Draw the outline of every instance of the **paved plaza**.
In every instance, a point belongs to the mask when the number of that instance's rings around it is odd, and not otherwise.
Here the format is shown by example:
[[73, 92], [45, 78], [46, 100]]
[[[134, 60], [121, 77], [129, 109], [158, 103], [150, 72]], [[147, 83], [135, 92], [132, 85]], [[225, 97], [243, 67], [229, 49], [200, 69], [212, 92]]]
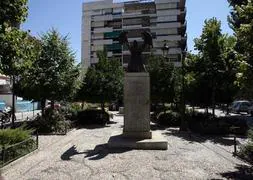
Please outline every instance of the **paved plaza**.
[[103, 128], [90, 126], [86, 128], [74, 129], [64, 136], [39, 136], [39, 149], [28, 156], [17, 161], [3, 169], [2, 174], [5, 180], [71, 180], [96, 179], [100, 180], [109, 179], [143, 179], [162, 179], [166, 180], [171, 179], [236, 179], [252, 179], [250, 174], [251, 170], [249, 166], [242, 161], [232, 156], [231, 152], [233, 148], [231, 139], [221, 141], [210, 139], [203, 139], [187, 133], [179, 133], [177, 129], [172, 129], [160, 128], [153, 125], [152, 130], [159, 131], [167, 138], [169, 147], [167, 151], [147, 150], [122, 150], [124, 149], [112, 150], [108, 149], [106, 144], [112, 132], [117, 131], [122, 129], [123, 121], [123, 116], [115, 116], [110, 124]]

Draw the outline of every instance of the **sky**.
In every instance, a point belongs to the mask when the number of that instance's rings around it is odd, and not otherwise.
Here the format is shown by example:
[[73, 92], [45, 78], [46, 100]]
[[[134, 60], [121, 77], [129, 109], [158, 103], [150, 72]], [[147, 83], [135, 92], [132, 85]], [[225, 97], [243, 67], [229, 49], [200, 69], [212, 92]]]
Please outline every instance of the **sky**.
[[[37, 36], [37, 37], [46, 32], [52, 28], [57, 29], [63, 36], [68, 35], [71, 47], [76, 54], [76, 62], [81, 62], [81, 29], [82, 7], [82, 3], [88, 0], [29, 0], [28, 6], [29, 8], [28, 17], [26, 21], [22, 26], [22, 29], [31, 31], [32, 35]], [[204, 22], [205, 19], [215, 17], [222, 22], [222, 29], [223, 33], [233, 34], [232, 30], [228, 27], [227, 18], [230, 10], [228, 5], [227, 0], [186, 0], [187, 14], [186, 18], [187, 22], [188, 50], [194, 50], [194, 46], [193, 39], [199, 37], [201, 34]]]

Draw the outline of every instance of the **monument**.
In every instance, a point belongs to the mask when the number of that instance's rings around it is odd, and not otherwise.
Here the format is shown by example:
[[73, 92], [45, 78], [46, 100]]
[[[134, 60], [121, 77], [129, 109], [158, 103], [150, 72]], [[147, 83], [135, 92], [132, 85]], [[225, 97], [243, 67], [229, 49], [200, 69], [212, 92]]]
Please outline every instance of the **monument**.
[[123, 132], [115, 132], [111, 137], [108, 142], [108, 146], [111, 148], [122, 148], [145, 149], [157, 149], [166, 150], [168, 146], [168, 142], [157, 132], [151, 132], [150, 125], [150, 79], [149, 74], [146, 70], [143, 61], [142, 57], [142, 53], [145, 49], [153, 46], [151, 33], [144, 31], [142, 33], [142, 37], [144, 41], [142, 45], [138, 45], [138, 41], [133, 41], [132, 46], [128, 41], [127, 32], [122, 32], [119, 37], [119, 42], [127, 46], [131, 54], [131, 58], [128, 64], [127, 72], [125, 73], [124, 84], [124, 123]]

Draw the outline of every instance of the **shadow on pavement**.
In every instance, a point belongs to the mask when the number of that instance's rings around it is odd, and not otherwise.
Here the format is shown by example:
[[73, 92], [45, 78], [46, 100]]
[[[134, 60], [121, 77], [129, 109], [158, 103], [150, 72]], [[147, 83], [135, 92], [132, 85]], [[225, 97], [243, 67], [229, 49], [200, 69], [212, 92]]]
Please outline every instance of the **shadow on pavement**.
[[61, 155], [61, 159], [64, 160], [71, 160], [71, 157], [75, 155], [84, 154], [86, 154], [84, 158], [88, 158], [90, 160], [99, 160], [104, 158], [109, 154], [117, 154], [122, 153], [133, 150], [131, 149], [111, 149], [107, 147], [107, 144], [99, 144], [101, 145], [97, 145], [93, 150], [83, 151], [85, 152], [79, 152], [76, 150], [76, 146], [73, 146], [71, 147]]
[[234, 145], [234, 141], [232, 137], [231, 136], [229, 140], [228, 137], [229, 136], [213, 136], [203, 135], [195, 134], [189, 131], [185, 132], [181, 132], [178, 128], [169, 128], [162, 134], [169, 136], [176, 136], [185, 140], [192, 142], [196, 142], [200, 143], [208, 141], [225, 146], [230, 146]]
[[61, 159], [64, 160], [71, 160], [71, 157], [78, 154], [84, 154], [84, 152], [79, 152], [76, 150], [76, 146], [73, 146], [71, 147], [61, 155]]
[[80, 129], [96, 129], [105, 128], [112, 127], [109, 125], [116, 124], [118, 123], [114, 121], [110, 121], [105, 124], [106, 125], [100, 124], [83, 124], [77, 123], [73, 126], [75, 126], [75, 128]]
[[246, 180], [252, 180], [253, 178], [253, 167], [248, 166], [244, 165], [238, 165], [235, 167], [236, 169], [237, 170], [223, 173], [220, 173], [221, 176], [227, 179]]

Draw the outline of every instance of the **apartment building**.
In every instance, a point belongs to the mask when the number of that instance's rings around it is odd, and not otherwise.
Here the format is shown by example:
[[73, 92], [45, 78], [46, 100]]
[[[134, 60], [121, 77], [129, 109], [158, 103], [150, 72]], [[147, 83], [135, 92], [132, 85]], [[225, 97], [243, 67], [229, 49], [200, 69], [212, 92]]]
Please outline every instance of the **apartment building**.
[[[174, 65], [180, 67], [186, 45], [187, 38], [186, 37], [186, 23], [185, 19], [186, 15], [185, 0], [149, 0], [127, 1], [115, 2], [112, 0], [97, 0], [83, 3], [82, 30], [82, 65], [86, 68], [93, 64], [97, 63], [98, 59], [95, 51], [107, 49], [108, 57], [118, 58], [122, 63], [122, 65], [126, 66], [130, 58], [130, 52], [118, 42], [117, 38], [122, 31], [128, 31], [128, 39], [130, 43], [136, 39], [138, 43], [142, 43], [141, 32], [144, 31], [148, 31], [152, 34], [154, 47], [150, 50], [142, 54], [146, 55], [153, 54], [166, 56], [168, 60], [174, 63]], [[163, 47], [166, 42], [167, 51], [165, 51]]]

